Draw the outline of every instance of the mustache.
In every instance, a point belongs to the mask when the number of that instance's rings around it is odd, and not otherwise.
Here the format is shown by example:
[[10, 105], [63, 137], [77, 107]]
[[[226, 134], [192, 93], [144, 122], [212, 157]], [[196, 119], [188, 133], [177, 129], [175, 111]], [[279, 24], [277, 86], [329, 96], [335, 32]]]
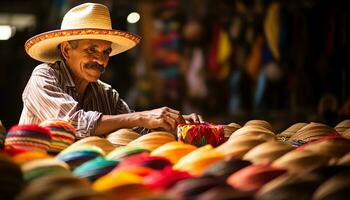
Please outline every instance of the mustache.
[[85, 68], [98, 70], [101, 74], [105, 72], [105, 67], [102, 65], [95, 62], [91, 62], [84, 64], [84, 66]]

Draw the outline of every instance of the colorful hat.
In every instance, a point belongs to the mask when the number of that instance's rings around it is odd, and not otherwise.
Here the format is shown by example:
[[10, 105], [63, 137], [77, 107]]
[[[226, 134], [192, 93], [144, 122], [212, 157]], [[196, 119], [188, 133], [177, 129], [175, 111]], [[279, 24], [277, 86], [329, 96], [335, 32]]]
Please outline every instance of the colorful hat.
[[13, 159], [17, 164], [22, 165], [28, 162], [35, 160], [47, 158], [48, 158], [52, 157], [45, 152], [39, 151], [28, 151], [26, 152], [20, 153], [13, 156]]
[[109, 141], [114, 145], [117, 147], [120, 146], [124, 146], [141, 136], [139, 134], [131, 129], [120, 129], [114, 132], [109, 134], [106, 138]]
[[129, 172], [121, 171], [117, 171], [119, 172], [111, 173], [106, 174], [108, 175], [103, 176], [96, 180], [93, 184], [93, 188], [97, 191], [99, 191], [104, 192], [123, 185], [138, 184], [143, 184], [143, 178], [135, 174]]
[[231, 123], [223, 126], [224, 130], [224, 136], [227, 138], [229, 138], [234, 132], [240, 128], [241, 128], [241, 125], [240, 125], [236, 123]]
[[70, 148], [74, 148], [77, 146], [96, 146], [100, 148], [106, 153], [108, 153], [115, 149], [115, 146], [110, 142], [107, 139], [98, 137], [96, 136], [91, 136], [84, 138], [77, 141], [68, 147], [70, 150]]
[[272, 164], [273, 166], [287, 168], [289, 172], [294, 173], [302, 173], [307, 172], [316, 168], [327, 164], [329, 160], [329, 157], [323, 155], [317, 154], [313, 152], [305, 150], [294, 150], [285, 154], [279, 158], [275, 160]]
[[211, 165], [223, 159], [224, 155], [220, 152], [215, 149], [210, 145], [205, 145], [189, 153], [183, 157], [174, 165], [174, 169], [185, 171], [189, 172], [192, 175], [197, 176], [202, 174], [204, 170], [205, 170]]
[[268, 164], [260, 164], [256, 165], [251, 165], [244, 168], [238, 171], [233, 174], [227, 179], [227, 183], [233, 187], [242, 191], [251, 192], [255, 192], [257, 191], [264, 185], [275, 178], [287, 172], [287, 170], [283, 168], [280, 168], [274, 167]]
[[350, 153], [348, 153], [346, 154], [340, 158], [337, 162], [338, 165], [345, 165], [350, 166]]
[[263, 143], [256, 146], [246, 153], [243, 157], [244, 160], [248, 160], [256, 164], [265, 163], [267, 163], [271, 162], [280, 157], [286, 153], [294, 149], [293, 147], [289, 145], [282, 142], [276, 141], [268, 141]]
[[145, 152], [150, 152], [150, 150], [144, 147], [138, 146], [122, 146], [115, 149], [108, 154], [106, 155], [106, 159], [113, 160], [118, 160], [120, 161], [130, 156]]
[[239, 136], [248, 134], [255, 135], [262, 135], [267, 137], [274, 138], [275, 136], [275, 134], [271, 131], [265, 128], [260, 126], [248, 125], [249, 126], [244, 126], [241, 128], [237, 130], [230, 136], [229, 141], [232, 138]]
[[231, 137], [228, 141], [221, 145], [215, 149], [225, 155], [225, 157], [229, 158], [233, 157], [238, 158], [242, 158], [244, 155], [246, 153], [256, 146], [262, 143], [267, 141], [264, 134], [260, 135], [250, 134], [244, 134], [246, 135], [242, 135], [235, 137]]
[[197, 147], [194, 146], [189, 144], [181, 143], [183, 142], [173, 141], [175, 142], [170, 142], [163, 145], [159, 147], [151, 152], [151, 156], [159, 156], [164, 157], [170, 160], [173, 164], [177, 163], [179, 159], [196, 149]]
[[90, 160], [86, 162], [74, 169], [73, 173], [77, 176], [83, 178], [85, 178], [93, 182], [94, 181], [100, 177], [101, 177], [108, 173], [118, 165], [119, 161], [109, 160], [106, 159], [102, 157], [97, 157], [94, 159]]
[[5, 150], [9, 152], [15, 152], [17, 149], [19, 152], [24, 151], [42, 151], [46, 152], [49, 150], [51, 142], [51, 138], [52, 138], [50, 131], [46, 128], [34, 124], [32, 125], [20, 125], [12, 127], [8, 132], [5, 141]]
[[238, 190], [234, 189], [228, 185], [218, 185], [220, 186], [216, 186], [205, 191], [197, 196], [196, 197], [197, 200], [244, 200], [253, 200], [254, 198], [254, 194], [250, 192], [245, 192]]
[[75, 137], [76, 131], [74, 127], [68, 122], [61, 120], [55, 120], [51, 119], [53, 120], [47, 120], [43, 121], [40, 125], [49, 129], [51, 133], [52, 137], [51, 143], [49, 151], [55, 153], [59, 152], [64, 149], [70, 145], [75, 141]]
[[345, 171], [335, 175], [327, 180], [322, 184], [321, 184], [315, 192], [312, 199], [326, 200], [327, 199], [347, 199], [349, 195], [350, 185], [350, 173], [349, 171]]
[[165, 190], [169, 188], [175, 184], [177, 182], [181, 180], [191, 178], [192, 176], [187, 172], [175, 170], [173, 169], [169, 166], [161, 170], [155, 170], [146, 176], [145, 176], [144, 180], [144, 184], [150, 188], [156, 190]]
[[339, 158], [346, 154], [350, 151], [350, 140], [339, 136], [340, 135], [330, 135], [322, 138], [313, 142], [311, 142], [300, 147], [298, 148], [301, 149], [306, 150], [319, 154], [335, 158]]
[[177, 197], [179, 197], [179, 199], [195, 199], [195, 197], [208, 190], [214, 187], [225, 185], [225, 183], [223, 180], [215, 178], [216, 177], [199, 177], [195, 178], [190, 178], [178, 181], [175, 185], [168, 190], [169, 193]]
[[338, 134], [335, 129], [332, 128], [327, 125], [319, 123], [312, 122], [300, 129], [294, 134], [289, 138], [288, 143], [292, 144], [294, 140], [295, 141], [300, 141], [303, 143], [305, 143], [317, 140], [325, 136], [333, 134]]
[[294, 134], [299, 130], [308, 124], [306, 123], [296, 123], [294, 124], [279, 134], [278, 133], [277, 138], [281, 141], [286, 141]]
[[176, 141], [175, 136], [172, 134], [168, 132], [156, 131], [157, 132], [152, 132], [142, 136], [134, 140], [127, 145], [128, 146], [138, 146], [145, 147], [151, 150], [153, 150], [164, 144], [169, 142]]
[[205, 123], [201, 124], [182, 124], [178, 125], [177, 130], [177, 132], [178, 140], [186, 143], [194, 145], [199, 147], [204, 145], [209, 144], [215, 147], [225, 142], [227, 139], [224, 134], [224, 127], [221, 125], [216, 125]]
[[305, 174], [301, 175], [291, 174], [284, 174], [280, 176], [269, 182], [262, 187], [257, 194], [256, 197], [259, 200], [282, 199], [311, 199], [314, 192], [321, 183], [322, 181], [321, 179], [313, 174]]
[[136, 166], [140, 166], [147, 167], [153, 169], [160, 170], [164, 168], [172, 165], [170, 161], [166, 158], [161, 157], [157, 156], [150, 156], [148, 152], [144, 152], [142, 153], [130, 156], [125, 159], [117, 166], [115, 170], [122, 170], [128, 168], [130, 168]]
[[17, 198], [21, 200], [40, 199], [90, 199], [99, 200], [108, 199], [104, 195], [100, 193], [93, 190], [90, 186], [86, 180], [76, 177], [71, 174], [54, 174], [38, 178], [29, 182], [25, 188], [21, 192]]
[[41, 177], [53, 174], [61, 174], [59, 175], [66, 174], [71, 174], [71, 172], [68, 165], [64, 162], [54, 158], [44, 158], [46, 159], [41, 159], [30, 161], [20, 166], [24, 174], [24, 177], [26, 181], [30, 181], [39, 177]]
[[102, 157], [106, 154], [105, 153], [102, 149], [96, 146], [92, 146], [82, 145], [81, 146], [77, 146], [71, 147], [71, 146], [62, 151], [56, 156], [58, 159], [63, 161], [67, 163], [73, 171], [76, 167], [77, 167], [84, 163], [97, 157]]
[[6, 154], [0, 152], [0, 185], [1, 185], [0, 189], [0, 193], [1, 199], [14, 199], [16, 195], [17, 196], [21, 189], [24, 184], [24, 181], [23, 174], [18, 164], [17, 164]]
[[42, 62], [52, 63], [60, 59], [60, 53], [58, 47], [59, 44], [65, 41], [84, 39], [93, 39], [109, 41], [111, 42], [112, 51], [109, 56], [112, 56], [121, 53], [135, 46], [140, 40], [139, 36], [117, 30], [113, 30], [109, 11], [107, 7], [101, 4], [91, 3], [84, 3], [73, 8], [66, 13], [62, 20], [61, 29], [43, 33], [35, 36], [26, 41], [25, 46], [26, 52], [33, 58]]
[[213, 164], [214, 165], [210, 165], [203, 173], [204, 176], [213, 176], [219, 178], [224, 177], [222, 178], [226, 178], [230, 175], [247, 166], [251, 165], [251, 162], [249, 161], [236, 158], [232, 158], [228, 160], [223, 160]]
[[341, 134], [346, 131], [346, 130], [350, 128], [350, 119], [346, 119], [348, 120], [344, 120], [338, 123], [334, 128], [339, 134]]
[[341, 136], [345, 138], [350, 139], [350, 129], [349, 129], [345, 130], [345, 131], [341, 133]]
[[247, 121], [244, 125], [246, 127], [250, 126], [253, 127], [260, 127], [268, 130], [272, 132], [274, 132], [272, 125], [268, 122], [264, 120], [260, 120], [254, 119], [256, 120], [251, 120]]

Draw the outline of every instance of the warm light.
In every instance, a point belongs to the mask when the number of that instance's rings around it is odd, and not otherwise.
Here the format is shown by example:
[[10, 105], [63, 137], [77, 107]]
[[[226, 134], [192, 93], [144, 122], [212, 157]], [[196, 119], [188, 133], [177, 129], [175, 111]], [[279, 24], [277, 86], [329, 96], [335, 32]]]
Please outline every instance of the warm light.
[[127, 17], [127, 21], [130, 23], [137, 23], [139, 21], [140, 17], [140, 16], [137, 12], [134, 12], [130, 13]]
[[0, 25], [0, 40], [7, 40], [13, 36], [15, 29], [8, 25]]

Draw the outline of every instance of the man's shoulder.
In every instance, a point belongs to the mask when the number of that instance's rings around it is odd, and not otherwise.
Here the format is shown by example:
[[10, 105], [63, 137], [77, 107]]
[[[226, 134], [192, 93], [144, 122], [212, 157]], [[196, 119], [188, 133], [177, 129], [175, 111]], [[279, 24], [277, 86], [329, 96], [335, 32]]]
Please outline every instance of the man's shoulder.
[[97, 86], [106, 90], [108, 90], [113, 89], [112, 86], [100, 80], [97, 80], [96, 84]]
[[48, 74], [54, 75], [59, 69], [59, 65], [56, 63], [51, 64], [49, 63], [44, 63], [37, 65], [34, 69], [32, 75], [50, 75]]

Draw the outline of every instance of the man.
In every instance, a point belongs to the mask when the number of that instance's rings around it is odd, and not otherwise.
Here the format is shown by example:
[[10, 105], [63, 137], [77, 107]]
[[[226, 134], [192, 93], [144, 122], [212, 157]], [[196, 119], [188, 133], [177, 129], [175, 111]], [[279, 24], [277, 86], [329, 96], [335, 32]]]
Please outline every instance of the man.
[[120, 128], [144, 127], [148, 129], [154, 129], [161, 128], [165, 130], [174, 130], [178, 124], [188, 122], [201, 122], [200, 116], [194, 114], [182, 116], [179, 111], [167, 107], [141, 112], [132, 112], [127, 105], [119, 96], [116, 90], [99, 80], [100, 76], [107, 66], [110, 57], [134, 47], [139, 42], [140, 38], [132, 34], [112, 29], [108, 8], [100, 4], [86, 3], [75, 7], [66, 13], [61, 24], [61, 29], [40, 34], [29, 39], [25, 45], [26, 52], [33, 58], [44, 63], [35, 68], [23, 93], [23, 109], [20, 120], [20, 124], [39, 123], [47, 119], [61, 119], [71, 122], [78, 132], [77, 137], [80, 138], [92, 135], [104, 135]]

